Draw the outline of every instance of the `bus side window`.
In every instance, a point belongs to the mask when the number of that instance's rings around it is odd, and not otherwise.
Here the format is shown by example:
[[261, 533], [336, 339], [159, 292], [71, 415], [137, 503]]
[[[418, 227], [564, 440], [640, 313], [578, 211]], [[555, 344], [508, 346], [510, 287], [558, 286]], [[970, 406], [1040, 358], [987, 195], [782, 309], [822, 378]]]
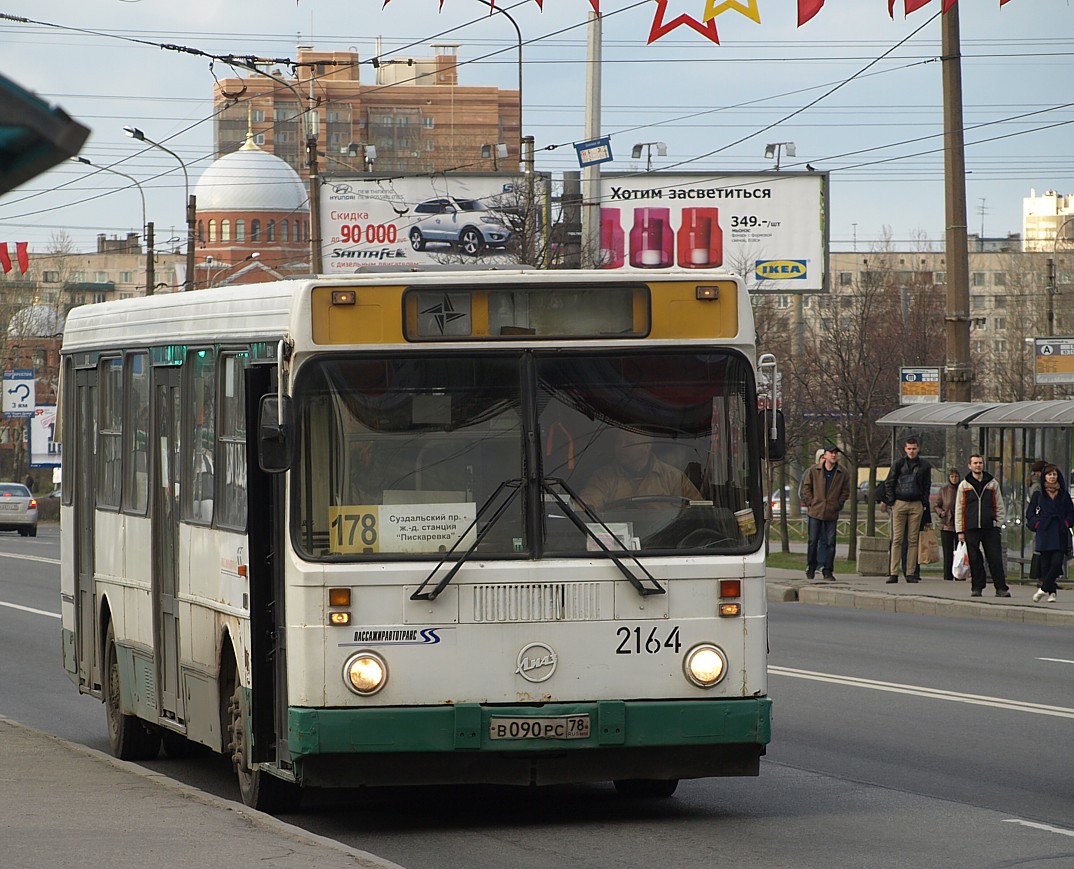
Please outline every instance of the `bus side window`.
[[185, 480], [189, 482], [188, 495], [183, 498], [183, 518], [206, 525], [212, 522], [215, 485], [216, 420], [215, 413], [215, 359], [212, 349], [195, 349], [188, 354], [187, 362], [188, 412], [192, 436], [185, 443], [190, 450]]

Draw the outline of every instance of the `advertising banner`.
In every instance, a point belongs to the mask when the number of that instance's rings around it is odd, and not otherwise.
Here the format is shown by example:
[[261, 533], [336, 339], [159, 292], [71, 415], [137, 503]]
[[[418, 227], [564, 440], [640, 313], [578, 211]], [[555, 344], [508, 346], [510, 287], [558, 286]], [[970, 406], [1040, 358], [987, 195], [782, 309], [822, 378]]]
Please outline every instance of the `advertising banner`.
[[515, 178], [499, 174], [463, 176], [439, 174], [432, 176], [379, 178], [373, 175], [330, 179], [323, 189], [321, 200], [322, 265], [326, 274], [348, 274], [363, 266], [419, 266], [437, 263], [517, 263], [523, 194]]
[[34, 414], [29, 420], [29, 437], [30, 467], [59, 467], [61, 463], [61, 445], [54, 440], [56, 432], [57, 408], [55, 404], [37, 405]]
[[790, 172], [702, 174], [659, 173], [605, 174], [601, 176], [601, 260], [603, 268], [720, 268], [742, 274], [751, 291], [786, 293], [827, 290], [828, 178], [825, 172]]

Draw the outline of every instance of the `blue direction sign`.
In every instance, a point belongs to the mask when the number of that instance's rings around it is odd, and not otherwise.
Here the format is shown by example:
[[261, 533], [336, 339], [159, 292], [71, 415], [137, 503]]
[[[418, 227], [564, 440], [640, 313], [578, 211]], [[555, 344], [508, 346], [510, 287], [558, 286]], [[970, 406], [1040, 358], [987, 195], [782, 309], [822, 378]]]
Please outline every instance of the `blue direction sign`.
[[36, 401], [34, 373], [33, 369], [3, 369], [3, 415], [7, 418], [32, 417], [35, 412]]
[[613, 157], [609, 137], [603, 137], [575, 144], [578, 158], [579, 166], [583, 167], [611, 161]]

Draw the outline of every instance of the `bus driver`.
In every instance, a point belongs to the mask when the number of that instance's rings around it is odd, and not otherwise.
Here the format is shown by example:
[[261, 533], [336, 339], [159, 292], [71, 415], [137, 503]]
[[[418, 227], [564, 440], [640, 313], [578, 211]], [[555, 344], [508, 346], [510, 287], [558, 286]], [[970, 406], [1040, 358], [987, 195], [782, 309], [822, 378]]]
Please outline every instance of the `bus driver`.
[[613, 460], [595, 471], [581, 491], [582, 500], [593, 509], [599, 510], [611, 504], [635, 498], [643, 499], [676, 496], [688, 500], [701, 500], [700, 492], [685, 474], [652, 454], [652, 439], [644, 433], [618, 429], [614, 434]]

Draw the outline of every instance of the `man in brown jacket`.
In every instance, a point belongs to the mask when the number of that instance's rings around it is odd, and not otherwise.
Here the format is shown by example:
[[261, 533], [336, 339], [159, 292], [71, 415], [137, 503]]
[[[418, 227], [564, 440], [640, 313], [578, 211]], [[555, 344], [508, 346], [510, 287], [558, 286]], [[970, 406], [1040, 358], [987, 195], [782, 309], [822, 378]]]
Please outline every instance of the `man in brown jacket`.
[[807, 471], [801, 489], [808, 516], [808, 537], [806, 578], [813, 579], [819, 563], [824, 580], [834, 580], [834, 567], [837, 523], [840, 511], [851, 492], [849, 473], [838, 464], [839, 447], [827, 444], [821, 460]]

